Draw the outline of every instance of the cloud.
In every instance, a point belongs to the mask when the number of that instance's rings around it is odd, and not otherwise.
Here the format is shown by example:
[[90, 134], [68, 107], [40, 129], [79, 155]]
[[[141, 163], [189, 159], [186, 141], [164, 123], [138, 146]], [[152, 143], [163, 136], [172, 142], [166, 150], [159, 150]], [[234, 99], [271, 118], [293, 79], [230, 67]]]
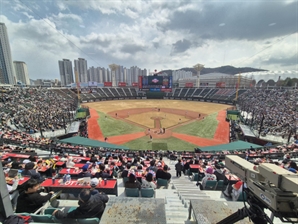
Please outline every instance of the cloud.
[[140, 51], [145, 51], [145, 47], [140, 45], [132, 44], [125, 44], [121, 47], [121, 51], [125, 53], [134, 54]]
[[286, 66], [294, 66], [298, 64], [298, 55], [297, 53], [293, 55], [289, 55], [286, 57], [274, 57], [270, 58], [267, 60], [263, 62], [263, 64], [268, 65], [274, 65], [278, 64], [283, 67]]
[[83, 21], [81, 17], [77, 15], [73, 14], [65, 14], [60, 12], [56, 15], [53, 15], [52, 17], [57, 20], [67, 20], [69, 19], [74, 20], [78, 22], [83, 23]]
[[179, 53], [184, 52], [190, 48], [192, 44], [191, 43], [189, 40], [183, 39], [184, 40], [180, 40], [173, 44], [173, 53]]
[[298, 46], [295, 34], [297, 12], [295, 8], [297, 1], [276, 1], [270, 2], [261, 0], [249, 1], [240, 0], [239, 4], [229, 1], [199, 1], [179, 0], [172, 1], [138, 0], [100, 1], [54, 0], [50, 1], [46, 0], [34, 1], [2, 0], [2, 13], [0, 21], [6, 23], [11, 46], [13, 60], [21, 60], [26, 62], [30, 73], [30, 78], [59, 78], [58, 60], [65, 58], [73, 60], [79, 57], [85, 58], [88, 62], [88, 66], [101, 67], [106, 67], [113, 62], [126, 67], [136, 66], [153, 70], [157, 69], [190, 67], [198, 63], [205, 64], [206, 67], [215, 67], [225, 65], [259, 67], [267, 69], [297, 69], [293, 52], [297, 52]]
[[[193, 8], [183, 12], [179, 11], [173, 11], [169, 18], [166, 22], [159, 22], [158, 25], [163, 31], [172, 30], [177, 30], [181, 32], [188, 32], [194, 34], [197, 38], [221, 40], [226, 39], [238, 39], [259, 40], [289, 34], [297, 30], [296, 23], [295, 24], [297, 14], [296, 3], [292, 3], [286, 4], [282, 1], [266, 2], [268, 1], [259, 1], [255, 2], [244, 2], [241, 4], [234, 4], [234, 2], [223, 2], [214, 4], [211, 2], [204, 2], [201, 4], [203, 9], [198, 8]], [[219, 29], [217, 24], [222, 24], [223, 17], [226, 25], [223, 28]], [[268, 24], [273, 24], [273, 21], [277, 25], [273, 26], [268, 26]], [[275, 30], [271, 28], [275, 26]]]
[[99, 46], [97, 45], [104, 47], [108, 47], [111, 43], [111, 37], [109, 36], [105, 36], [100, 34], [92, 33], [85, 36], [81, 37], [81, 43], [88, 44], [88, 45]]

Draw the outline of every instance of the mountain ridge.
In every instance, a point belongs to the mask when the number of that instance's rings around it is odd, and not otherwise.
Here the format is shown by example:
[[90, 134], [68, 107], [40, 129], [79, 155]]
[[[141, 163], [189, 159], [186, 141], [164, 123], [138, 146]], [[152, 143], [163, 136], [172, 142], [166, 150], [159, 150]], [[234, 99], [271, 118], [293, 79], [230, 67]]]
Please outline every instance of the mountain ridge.
[[[224, 66], [213, 68], [204, 68], [202, 69], [200, 74], [202, 75], [212, 73], [223, 73], [233, 75], [241, 73], [251, 72], [262, 71], [268, 71], [268, 70], [252, 68], [250, 67], [241, 67], [237, 68], [232, 66], [226, 65], [228, 66]], [[167, 73], [168, 75], [172, 75], [172, 72], [175, 71], [183, 70], [186, 71], [190, 71], [196, 74], [196, 70], [193, 68], [189, 67], [185, 67], [180, 69], [174, 70], [169, 69], [167, 70], [163, 70], [158, 73]]]

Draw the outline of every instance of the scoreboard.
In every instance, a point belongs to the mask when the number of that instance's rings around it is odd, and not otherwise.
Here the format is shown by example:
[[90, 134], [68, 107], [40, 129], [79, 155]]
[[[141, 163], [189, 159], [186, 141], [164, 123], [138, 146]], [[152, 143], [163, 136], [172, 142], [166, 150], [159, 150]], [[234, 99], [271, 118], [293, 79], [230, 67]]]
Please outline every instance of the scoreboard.
[[172, 92], [172, 76], [139, 76], [139, 90], [143, 91], [162, 92]]

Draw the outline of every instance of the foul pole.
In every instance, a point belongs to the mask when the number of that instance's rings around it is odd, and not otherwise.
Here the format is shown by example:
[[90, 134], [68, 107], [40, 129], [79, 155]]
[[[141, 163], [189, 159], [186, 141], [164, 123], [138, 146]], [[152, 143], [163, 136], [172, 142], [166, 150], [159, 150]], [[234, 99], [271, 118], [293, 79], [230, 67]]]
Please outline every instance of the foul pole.
[[75, 76], [76, 86], [77, 92], [78, 106], [77, 104], [78, 108], [80, 104], [80, 88], [78, 75], [78, 71], [76, 69], [75, 71]]
[[241, 73], [239, 73], [237, 84], [236, 93], [236, 97], [235, 99], [237, 102], [238, 98], [238, 92], [240, 84], [241, 78]]

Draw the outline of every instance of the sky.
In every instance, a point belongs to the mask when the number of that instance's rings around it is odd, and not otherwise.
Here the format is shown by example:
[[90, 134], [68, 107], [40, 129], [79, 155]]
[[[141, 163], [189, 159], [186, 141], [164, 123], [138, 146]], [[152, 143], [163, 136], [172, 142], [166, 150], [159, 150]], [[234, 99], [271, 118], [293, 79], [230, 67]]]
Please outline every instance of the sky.
[[251, 67], [272, 70], [297, 70], [298, 60], [298, 0], [239, 0], [235, 1], [225, 0], [97, 0], [0, 0], [0, 22], [5, 23], [7, 28], [13, 60], [18, 61], [23, 61], [27, 63], [30, 79], [51, 79], [60, 78], [59, 72], [58, 61], [64, 59], [86, 58], [89, 67], [106, 67], [113, 63], [126, 67], [137, 66], [150, 71], [191, 67], [198, 63], [210, 68], [228, 65], [236, 67]]

